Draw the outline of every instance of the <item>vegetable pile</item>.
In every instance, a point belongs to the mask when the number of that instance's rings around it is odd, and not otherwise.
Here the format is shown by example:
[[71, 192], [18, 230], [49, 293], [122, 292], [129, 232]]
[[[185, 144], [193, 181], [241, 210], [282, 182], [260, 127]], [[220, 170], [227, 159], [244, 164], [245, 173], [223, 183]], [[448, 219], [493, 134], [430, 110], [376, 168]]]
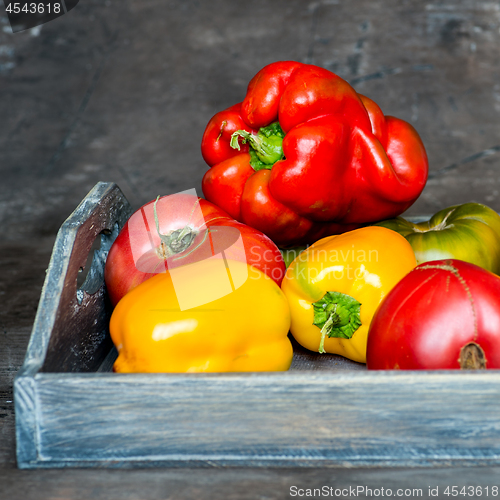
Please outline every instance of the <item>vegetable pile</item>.
[[416, 130], [404, 120], [385, 115], [374, 101], [356, 92], [346, 81], [321, 67], [283, 60], [266, 66], [252, 78], [243, 101], [215, 114], [208, 123], [201, 142], [201, 153], [209, 167], [202, 181], [204, 199], [188, 192], [157, 198], [134, 212], [110, 249], [105, 268], [106, 286], [114, 308], [109, 329], [118, 353], [114, 372], [205, 372], [289, 370], [293, 354], [290, 334], [301, 346], [325, 356], [336, 354], [367, 365], [367, 369], [479, 369], [500, 368], [500, 215], [487, 206], [472, 202], [443, 209], [427, 221], [413, 222], [400, 216], [422, 193], [429, 173], [425, 148]]

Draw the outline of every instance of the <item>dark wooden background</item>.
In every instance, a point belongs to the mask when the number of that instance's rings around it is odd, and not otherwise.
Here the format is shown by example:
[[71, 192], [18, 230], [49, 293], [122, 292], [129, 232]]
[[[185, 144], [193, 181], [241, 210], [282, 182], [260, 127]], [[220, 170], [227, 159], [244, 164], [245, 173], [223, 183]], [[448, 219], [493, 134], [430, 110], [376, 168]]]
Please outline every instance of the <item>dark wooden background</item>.
[[426, 499], [429, 486], [464, 485], [499, 485], [500, 468], [470, 467], [430, 469], [339, 469], [321, 470], [209, 469], [20, 471], [16, 470], [12, 381], [23, 360], [53, 242], [59, 226], [97, 181], [116, 181], [135, 209], [157, 196], [195, 187], [201, 195], [200, 181], [205, 169], [199, 148], [203, 128], [214, 113], [242, 99], [249, 79], [266, 63], [287, 59], [316, 64], [336, 72], [378, 103], [384, 112], [410, 121], [420, 133], [428, 150], [431, 172], [427, 188], [407, 214], [430, 214], [451, 204], [478, 201], [500, 210], [500, 1], [448, 0], [429, 2], [421, 0], [286, 0], [241, 2], [226, 0], [82, 0], [72, 12], [40, 28], [12, 35], [4, 9], [0, 8], [0, 499], [7, 499], [250, 499], [290, 498], [290, 485], [306, 488], [364, 486], [379, 488], [422, 488]]

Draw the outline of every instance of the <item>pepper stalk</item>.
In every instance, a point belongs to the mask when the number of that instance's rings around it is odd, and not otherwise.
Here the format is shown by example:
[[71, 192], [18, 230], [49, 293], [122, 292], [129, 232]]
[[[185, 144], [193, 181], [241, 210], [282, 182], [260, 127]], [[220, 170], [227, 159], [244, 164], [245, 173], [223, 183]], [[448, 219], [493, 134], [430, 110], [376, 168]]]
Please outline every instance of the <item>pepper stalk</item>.
[[360, 317], [360, 309], [361, 303], [349, 295], [333, 291], [328, 291], [321, 299], [313, 303], [314, 315], [314, 319], [313, 324], [317, 326], [321, 329], [321, 338], [318, 353], [325, 353], [324, 344], [326, 337], [333, 337], [345, 339], [350, 339], [362, 323]]
[[282, 144], [285, 134], [277, 121], [267, 126], [260, 128], [257, 134], [250, 133], [244, 130], [238, 130], [231, 135], [230, 146], [235, 149], [240, 150], [239, 138], [241, 137], [243, 145], [248, 142], [250, 147], [249, 151], [251, 158], [250, 164], [255, 171], [266, 169], [271, 169], [276, 162], [284, 158]]

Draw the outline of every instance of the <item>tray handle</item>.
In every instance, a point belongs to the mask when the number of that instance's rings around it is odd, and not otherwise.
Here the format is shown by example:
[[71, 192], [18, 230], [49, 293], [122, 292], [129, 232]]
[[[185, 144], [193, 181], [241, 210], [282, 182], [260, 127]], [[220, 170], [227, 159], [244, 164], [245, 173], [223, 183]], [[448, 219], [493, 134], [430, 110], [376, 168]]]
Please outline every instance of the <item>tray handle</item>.
[[[17, 376], [33, 376], [39, 371], [47, 372], [96, 371], [112, 347], [108, 329], [111, 308], [104, 285], [103, 274], [107, 253], [118, 233], [132, 213], [131, 206], [115, 183], [98, 182], [62, 225], [56, 238], [24, 363]], [[77, 284], [78, 273], [84, 267], [96, 237], [101, 237], [100, 249], [96, 251], [84, 283], [78, 290]]]

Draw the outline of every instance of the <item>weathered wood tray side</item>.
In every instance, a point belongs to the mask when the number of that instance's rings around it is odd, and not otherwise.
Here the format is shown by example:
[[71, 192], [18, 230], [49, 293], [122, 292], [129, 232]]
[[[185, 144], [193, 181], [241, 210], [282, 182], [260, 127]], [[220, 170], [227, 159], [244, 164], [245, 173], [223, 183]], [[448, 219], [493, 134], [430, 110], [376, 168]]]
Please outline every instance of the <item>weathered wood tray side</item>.
[[[22, 468], [56, 467], [253, 466], [414, 466], [500, 464], [500, 373], [494, 371], [473, 372], [369, 372], [362, 366], [335, 356], [312, 355], [296, 345], [292, 369], [286, 373], [220, 374], [115, 374], [109, 372], [114, 353], [107, 328], [110, 311], [101, 275], [107, 251], [132, 209], [115, 184], [99, 183], [62, 226], [55, 244], [24, 365], [14, 380], [18, 466]], [[76, 278], [97, 235], [102, 241], [84, 285], [77, 291]]]
[[[60, 228], [55, 242], [24, 363], [17, 375], [14, 386], [16, 411], [16, 426], [18, 461], [20, 466], [38, 452], [37, 432], [40, 426], [38, 408], [35, 403], [37, 383], [36, 379], [37, 373], [50, 372], [95, 372], [108, 354], [112, 346], [108, 330], [111, 307], [107, 299], [103, 280], [104, 266], [108, 251], [121, 228], [132, 213], [130, 205], [118, 187], [113, 183], [101, 183], [97, 184]], [[95, 251], [90, 269], [82, 286], [77, 290], [78, 272], [84, 268], [91, 248], [96, 239], [100, 237], [100, 248]]]

